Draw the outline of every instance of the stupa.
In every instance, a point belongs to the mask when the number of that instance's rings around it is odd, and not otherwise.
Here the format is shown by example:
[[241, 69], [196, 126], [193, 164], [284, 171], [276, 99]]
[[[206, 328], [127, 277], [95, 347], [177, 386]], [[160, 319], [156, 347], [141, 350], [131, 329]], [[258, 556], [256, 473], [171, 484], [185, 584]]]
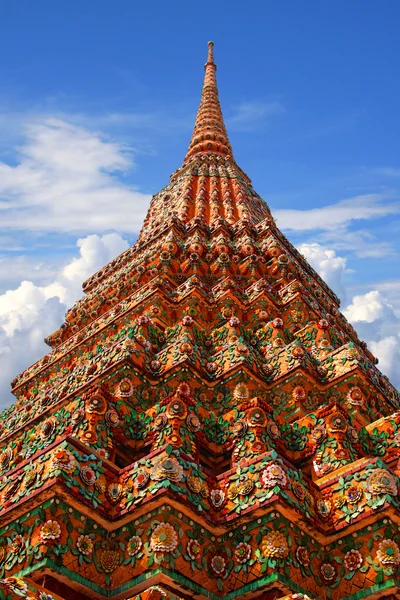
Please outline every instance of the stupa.
[[173, 173], [167, 186], [154, 196], [137, 243], [84, 282], [84, 296], [69, 310], [61, 327], [46, 340], [52, 351], [11, 382], [16, 403], [1, 414], [0, 489], [0, 588], [5, 599], [35, 599], [230, 600], [400, 598], [399, 469], [400, 426], [399, 393], [377, 369], [375, 359], [339, 310], [339, 299], [279, 230], [269, 210], [233, 157], [219, 102], [213, 48], [210, 41], [201, 100], [190, 145], [182, 167]]

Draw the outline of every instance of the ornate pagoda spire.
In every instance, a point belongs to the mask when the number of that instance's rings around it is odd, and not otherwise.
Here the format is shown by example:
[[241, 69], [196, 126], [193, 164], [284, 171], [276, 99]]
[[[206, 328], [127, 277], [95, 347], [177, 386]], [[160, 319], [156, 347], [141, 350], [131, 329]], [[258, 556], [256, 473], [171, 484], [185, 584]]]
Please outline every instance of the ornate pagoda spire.
[[193, 596], [199, 600], [322, 598], [326, 600], [400, 599], [398, 571], [400, 563], [400, 395], [375, 366], [375, 359], [339, 310], [339, 300], [279, 230], [268, 209], [234, 161], [222, 119], [215, 80], [215, 64], [210, 43], [202, 99], [185, 165], [173, 174], [169, 184], [154, 196], [139, 241], [85, 282], [83, 297], [69, 310], [61, 327], [46, 340], [53, 350], [13, 380], [12, 387], [18, 402], [0, 415], [0, 596], [12, 600], [68, 599], [81, 600], [183, 600]]
[[207, 59], [201, 99], [190, 144], [182, 167], [172, 174], [170, 184], [153, 197], [152, 201], [139, 237], [139, 243], [146, 243], [172, 225], [172, 220], [177, 219], [186, 225], [193, 222], [214, 228], [224, 223], [231, 226], [240, 221], [249, 222], [255, 225], [265, 219], [273, 220], [268, 206], [254, 190], [248, 177], [235, 162], [225, 125], [219, 100], [216, 78], [216, 65], [214, 61], [213, 42], [209, 42]]
[[211, 40], [208, 44], [208, 54], [207, 61], [205, 65], [205, 72], [201, 99], [191, 140], [185, 160], [185, 164], [194, 155], [204, 151], [219, 153], [226, 155], [232, 155], [232, 150], [224, 122], [219, 99], [216, 77], [216, 73], [217, 67], [214, 61], [214, 54], [213, 52], [214, 44]]

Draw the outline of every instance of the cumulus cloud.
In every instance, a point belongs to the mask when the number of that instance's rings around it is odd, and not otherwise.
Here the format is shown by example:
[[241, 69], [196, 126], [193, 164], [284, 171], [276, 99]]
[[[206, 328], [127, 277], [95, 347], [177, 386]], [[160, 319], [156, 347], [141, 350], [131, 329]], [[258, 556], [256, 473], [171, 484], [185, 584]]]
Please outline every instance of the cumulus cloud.
[[380, 362], [379, 367], [381, 371], [387, 375], [395, 386], [400, 387], [400, 374], [398, 366], [400, 362], [400, 319], [391, 304], [382, 292], [378, 290], [371, 290], [365, 294], [354, 296], [351, 303], [343, 311], [346, 317], [355, 327], [360, 336], [366, 341], [373, 354], [378, 357]]
[[17, 152], [17, 164], [0, 163], [0, 218], [3, 229], [45, 231], [80, 232], [95, 232], [110, 229], [133, 232], [139, 231], [151, 197], [139, 192], [117, 177], [128, 171], [133, 165], [133, 149], [110, 141], [103, 136], [59, 119], [44, 119], [25, 128], [26, 139]]
[[345, 299], [345, 289], [342, 278], [346, 270], [346, 266], [347, 262], [346, 258], [338, 256], [334, 250], [325, 247], [318, 243], [304, 243], [297, 248], [312, 266], [340, 298]]
[[[355, 295], [342, 311], [345, 316], [354, 326], [361, 340], [365, 340], [372, 353], [379, 359], [379, 369], [388, 376], [396, 387], [400, 387], [400, 372], [398, 366], [400, 362], [400, 283], [395, 280], [390, 282], [382, 283], [379, 289], [374, 289], [359, 295]], [[344, 280], [344, 276], [347, 271], [347, 259], [337, 255], [335, 251], [316, 243], [299, 245], [298, 249], [326, 282], [343, 300], [349, 295]], [[395, 301], [393, 306], [391, 299]]]
[[114, 233], [101, 236], [91, 235], [77, 241], [79, 255], [75, 257], [59, 271], [54, 281], [44, 286], [36, 285], [31, 281], [23, 281], [15, 290], [9, 290], [0, 296], [0, 354], [2, 367], [0, 373], [0, 408], [9, 405], [13, 400], [10, 391], [10, 381], [22, 370], [48, 352], [49, 348], [44, 344], [43, 339], [59, 327], [63, 320], [63, 316], [69, 306], [82, 295], [81, 284], [89, 276], [126, 249], [129, 243], [119, 235]]

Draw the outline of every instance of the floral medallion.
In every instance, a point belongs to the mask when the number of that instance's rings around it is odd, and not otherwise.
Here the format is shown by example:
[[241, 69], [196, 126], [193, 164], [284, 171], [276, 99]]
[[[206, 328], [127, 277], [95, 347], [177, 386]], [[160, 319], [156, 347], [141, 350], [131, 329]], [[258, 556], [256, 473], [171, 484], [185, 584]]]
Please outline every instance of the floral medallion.
[[40, 537], [41, 541], [45, 543], [52, 542], [56, 541], [61, 535], [61, 528], [58, 522], [54, 520], [49, 520], [43, 524], [40, 529]]
[[131, 537], [128, 541], [127, 546], [127, 551], [128, 555], [132, 557], [137, 555], [140, 551], [142, 547], [142, 541], [140, 537], [136, 535]]
[[276, 463], [273, 463], [264, 469], [261, 475], [261, 479], [263, 484], [265, 488], [271, 488], [277, 486], [285, 488], [288, 484], [288, 479], [286, 473], [280, 465]]
[[93, 552], [94, 546], [93, 542], [90, 536], [88, 535], [80, 535], [77, 540], [77, 548], [80, 553], [86, 556], [88, 556]]
[[251, 545], [245, 542], [240, 542], [236, 547], [234, 551], [234, 555], [236, 562], [240, 564], [244, 564], [250, 560], [252, 550]]
[[168, 523], [159, 523], [154, 530], [150, 538], [150, 545], [151, 549], [155, 552], [169, 553], [174, 551], [178, 544], [178, 539], [177, 534], [173, 526]]
[[103, 550], [100, 554], [99, 558], [101, 566], [104, 572], [108, 574], [113, 572], [119, 565], [120, 559], [120, 555], [117, 551], [111, 550]]
[[186, 551], [191, 560], [195, 561], [199, 559], [201, 554], [201, 546], [199, 542], [195, 539], [190, 539], [187, 544]]
[[383, 565], [396, 565], [400, 564], [400, 551], [398, 545], [393, 540], [389, 539], [384, 539], [379, 545], [377, 552], [377, 558], [379, 562]]
[[362, 566], [363, 562], [363, 556], [358, 550], [352, 549], [346, 553], [344, 557], [344, 563], [346, 567], [349, 571], [353, 571], [357, 570]]
[[282, 559], [286, 558], [289, 552], [288, 544], [286, 538], [283, 534], [278, 531], [270, 531], [267, 535], [263, 537], [261, 544], [261, 552], [265, 558], [275, 558]]
[[183, 468], [175, 457], [163, 457], [163, 456], [155, 461], [153, 468], [151, 472], [151, 479], [157, 481], [168, 479], [175, 482], [178, 482], [182, 480], [184, 475]]

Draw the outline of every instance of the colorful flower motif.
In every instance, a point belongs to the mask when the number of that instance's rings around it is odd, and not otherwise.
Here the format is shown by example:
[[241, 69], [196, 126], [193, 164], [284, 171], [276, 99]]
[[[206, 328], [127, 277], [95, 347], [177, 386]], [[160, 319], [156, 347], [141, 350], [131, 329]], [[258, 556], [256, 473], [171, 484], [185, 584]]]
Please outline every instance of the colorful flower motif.
[[310, 563], [310, 559], [309, 552], [307, 548], [303, 546], [298, 546], [298, 547], [295, 554], [298, 561], [302, 566], [307, 567], [308, 567]]
[[248, 428], [247, 423], [247, 422], [242, 419], [240, 419], [233, 424], [233, 434], [237, 437], [243, 437], [246, 433]]
[[271, 439], [276, 439], [280, 437], [280, 432], [278, 427], [276, 423], [271, 419], [267, 421], [266, 428], [267, 432]]
[[105, 419], [106, 423], [109, 427], [114, 428], [118, 426], [119, 424], [119, 415], [113, 408], [105, 413]]
[[160, 370], [162, 366], [162, 365], [161, 361], [157, 360], [153, 360], [152, 362], [151, 360], [150, 366], [151, 370], [155, 372]]
[[251, 545], [245, 542], [240, 542], [236, 547], [234, 551], [234, 556], [238, 564], [244, 564], [250, 559], [251, 555], [251, 549], [252, 551]]
[[167, 415], [165, 413], [161, 413], [155, 417], [154, 420], [154, 424], [153, 426], [156, 431], [161, 431], [167, 425], [168, 421]]
[[107, 494], [112, 503], [116, 503], [120, 498], [122, 494], [123, 489], [121, 484], [115, 483], [110, 483], [108, 486], [107, 490]]
[[225, 494], [223, 490], [217, 489], [215, 489], [210, 491], [210, 501], [212, 505], [215, 509], [217, 509], [221, 508], [224, 503], [225, 499]]
[[236, 352], [240, 355], [246, 355], [249, 353], [249, 349], [246, 344], [242, 343], [238, 343], [236, 347]]
[[357, 429], [356, 429], [353, 427], [348, 427], [347, 432], [347, 437], [353, 445], [359, 442], [359, 435]]
[[13, 554], [18, 554], [22, 551], [25, 546], [26, 542], [25, 538], [21, 535], [16, 535], [13, 540], [10, 549]]
[[337, 496], [334, 500], [334, 506], [338, 509], [342, 508], [345, 505], [346, 501], [346, 497], [342, 496]]
[[53, 470], [59, 469], [65, 472], [70, 473], [74, 470], [75, 466], [75, 459], [71, 452], [67, 450], [63, 449], [58, 449], [53, 453], [50, 463], [50, 469]]
[[197, 477], [193, 475], [189, 475], [187, 478], [187, 482], [189, 489], [193, 492], [197, 494], [200, 493], [202, 486], [202, 481]]
[[107, 408], [107, 404], [105, 400], [102, 396], [96, 394], [92, 396], [87, 400], [87, 412], [100, 415], [105, 414]]
[[303, 386], [298, 385], [297, 387], [296, 385], [292, 392], [292, 397], [294, 401], [302, 401], [306, 399], [307, 395], [306, 391]]
[[299, 359], [303, 357], [305, 353], [304, 349], [300, 346], [294, 346], [291, 351], [292, 356], [295, 358]]
[[357, 570], [362, 566], [363, 562], [363, 556], [358, 550], [352, 549], [346, 553], [344, 557], [344, 563], [346, 567], [349, 571], [353, 571]]
[[132, 557], [138, 554], [143, 545], [142, 542], [141, 538], [136, 535], [131, 537], [128, 541], [127, 546], [127, 551], [128, 555]]
[[193, 353], [193, 347], [191, 343], [187, 342], [183, 342], [180, 346], [179, 349], [182, 354], [189, 354], [189, 355]]
[[319, 376], [322, 378], [326, 377], [328, 370], [326, 369], [328, 368], [323, 365], [317, 365], [316, 369]]
[[93, 542], [89, 535], [80, 535], [77, 540], [77, 548], [80, 553], [86, 556], [90, 555], [93, 552], [94, 546]]
[[231, 483], [227, 491], [227, 495], [228, 499], [233, 500], [238, 496], [239, 492], [237, 485], [235, 483]]
[[117, 551], [109, 550], [103, 550], [100, 555], [100, 564], [102, 568], [105, 573], [110, 573], [114, 571], [118, 567], [120, 559], [120, 555]]
[[282, 533], [278, 531], [270, 531], [267, 535], [263, 537], [261, 544], [261, 552], [265, 558], [275, 558], [282, 559], [286, 558], [289, 552], [288, 544], [286, 539]]
[[40, 434], [41, 438], [45, 441], [48, 441], [51, 436], [52, 436], [56, 429], [57, 423], [56, 419], [53, 417], [44, 422], [41, 426], [40, 429]]
[[140, 468], [139, 468], [137, 472], [137, 475], [135, 480], [137, 488], [139, 489], [143, 489], [147, 484], [150, 478], [150, 476], [149, 472], [144, 469]]
[[352, 486], [347, 489], [345, 493], [347, 500], [349, 504], [356, 504], [361, 498], [363, 493], [360, 487], [356, 486]]
[[190, 539], [187, 544], [186, 550], [191, 560], [196, 560], [200, 557], [201, 549], [200, 543], [195, 539]]
[[233, 397], [237, 400], [243, 401], [248, 399], [250, 397], [250, 393], [248, 388], [246, 384], [244, 383], [240, 383], [235, 386], [233, 393]]
[[388, 564], [391, 565], [396, 565], [400, 563], [400, 551], [398, 545], [393, 540], [389, 539], [384, 539], [379, 545], [377, 552], [377, 557], [380, 563], [384, 565]]
[[238, 491], [239, 495], [244, 496], [248, 496], [246, 495], [250, 494], [254, 487], [254, 483], [253, 479], [250, 478], [245, 475], [242, 475], [239, 480], [238, 485]]
[[96, 481], [96, 474], [93, 469], [87, 466], [83, 466], [80, 471], [79, 475], [83, 482], [87, 485], [93, 485]]
[[275, 368], [274, 368], [273, 364], [269, 363], [264, 363], [263, 366], [263, 370], [266, 376], [271, 376], [274, 372]]
[[165, 552], [169, 553], [174, 551], [178, 544], [178, 539], [177, 534], [173, 526], [168, 523], [161, 523], [157, 525], [152, 534], [150, 540], [150, 546], [154, 552]]
[[292, 481], [292, 489], [295, 496], [301, 501], [303, 501], [306, 495], [306, 490], [303, 485], [296, 481]]
[[183, 472], [183, 468], [175, 457], [161, 457], [155, 461], [153, 468], [151, 472], [151, 479], [157, 481], [168, 479], [175, 482], [180, 482], [183, 478], [184, 474]]
[[132, 395], [133, 393], [134, 388], [133, 383], [127, 378], [123, 378], [125, 379], [122, 379], [118, 386], [117, 390], [117, 394], [121, 397], [128, 397]]
[[320, 570], [322, 576], [325, 581], [332, 581], [336, 576], [336, 571], [333, 565], [329, 563], [323, 563], [325, 564], [321, 565]]
[[215, 575], [219, 576], [223, 576], [226, 570], [226, 563], [225, 558], [219, 555], [216, 555], [212, 557], [210, 564], [211, 568]]
[[190, 413], [187, 417], [186, 421], [188, 428], [191, 432], [195, 433], [199, 431], [201, 427], [201, 424], [199, 419], [196, 414], [192, 413]]
[[194, 320], [191, 316], [187, 315], [183, 317], [182, 321], [182, 325], [186, 327], [190, 327], [194, 325]]
[[178, 399], [174, 399], [167, 405], [166, 413], [169, 418], [181, 419], [182, 420], [187, 417], [187, 409], [185, 405], [182, 401]]
[[105, 448], [97, 448], [96, 451], [99, 455], [101, 457], [107, 459], [109, 458], [109, 453], [107, 449]]
[[369, 477], [366, 483], [366, 489], [371, 495], [388, 494], [393, 496], [397, 495], [397, 487], [396, 482], [394, 478], [389, 472], [384, 469], [375, 469]]
[[261, 475], [262, 482], [265, 488], [272, 488], [275, 486], [279, 486], [284, 488], [288, 485], [288, 480], [287, 476], [285, 472], [280, 465], [276, 463], [273, 463], [267, 467], [263, 471]]
[[344, 416], [338, 413], [335, 413], [327, 418], [328, 431], [333, 432], [341, 432], [347, 429], [348, 424]]
[[249, 426], [252, 427], [264, 427], [266, 423], [266, 416], [265, 411], [259, 408], [254, 408], [249, 411], [248, 412], [248, 418]]
[[80, 424], [83, 420], [85, 416], [85, 413], [83, 408], [80, 408], [74, 412], [71, 417], [71, 425], [74, 427]]
[[324, 424], [316, 427], [312, 430], [311, 434], [311, 438], [319, 445], [326, 439], [326, 429]]
[[41, 541], [45, 543], [51, 541], [57, 540], [61, 534], [61, 528], [58, 522], [53, 520], [49, 520], [43, 524], [40, 530], [40, 537]]
[[321, 499], [317, 501], [317, 510], [321, 517], [325, 519], [329, 517], [330, 514], [332, 509], [332, 505], [330, 501], [325, 499]]
[[358, 386], [353, 386], [349, 391], [347, 395], [347, 398], [350, 404], [357, 406], [362, 405], [364, 402], [364, 398], [363, 394], [361, 390]]
[[13, 453], [11, 448], [6, 448], [0, 455], [0, 470], [3, 471], [7, 470], [9, 467], [13, 457]]
[[280, 329], [283, 327], [283, 320], [280, 318], [275, 318], [271, 323], [273, 328]]

